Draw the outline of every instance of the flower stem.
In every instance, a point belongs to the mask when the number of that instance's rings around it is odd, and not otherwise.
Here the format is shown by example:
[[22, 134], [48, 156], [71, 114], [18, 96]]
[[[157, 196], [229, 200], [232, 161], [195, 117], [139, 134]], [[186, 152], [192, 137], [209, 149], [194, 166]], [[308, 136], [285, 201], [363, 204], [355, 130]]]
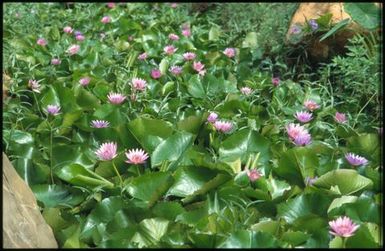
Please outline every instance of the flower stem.
[[346, 239], [348, 238], [342, 237], [342, 248], [346, 248]]
[[257, 168], [257, 164], [260, 154], [260, 152], [258, 152], [254, 159], [254, 161], [252, 163], [251, 168], [256, 169]]
[[47, 122], [50, 128], [50, 171], [51, 183], [54, 184], [53, 173], [53, 131], [51, 123], [48, 120], [48, 116], [47, 118]]
[[370, 102], [372, 99], [373, 98], [374, 98], [377, 93], [374, 93], [366, 103], [361, 109], [358, 113], [356, 117], [355, 116], [355, 120], [353, 124], [352, 128], [354, 128], [357, 122], [359, 116], [365, 108]]
[[251, 154], [250, 154], [247, 162], [245, 166], [244, 170], [249, 170], [251, 162], [252, 162], [253, 155]]
[[137, 170], [138, 176], [142, 175], [141, 174], [139, 165], [135, 165]]
[[41, 116], [42, 118], [43, 116], [43, 115], [40, 109], [39, 105], [35, 92], [32, 91], [36, 104], [38, 110]]
[[119, 177], [120, 183], [121, 188], [123, 185], [123, 181], [115, 165], [114, 160], [112, 163], [115, 171], [117, 175]]

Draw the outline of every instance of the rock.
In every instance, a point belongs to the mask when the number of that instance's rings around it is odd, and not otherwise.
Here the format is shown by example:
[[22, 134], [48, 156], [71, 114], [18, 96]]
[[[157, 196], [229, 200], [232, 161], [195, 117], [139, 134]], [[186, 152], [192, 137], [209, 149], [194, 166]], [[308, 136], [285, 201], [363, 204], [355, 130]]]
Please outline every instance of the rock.
[[197, 12], [202, 13], [208, 10], [210, 7], [215, 6], [215, 3], [201, 2], [199, 3], [191, 3], [191, 13], [193, 13]]
[[[357, 30], [361, 30], [359, 26], [354, 23], [350, 23], [348, 27], [337, 32], [335, 35], [328, 38], [321, 42], [317, 37], [308, 37], [306, 40], [307, 48], [306, 53], [308, 54], [310, 62], [313, 64], [317, 64], [319, 62], [327, 62], [332, 56], [343, 54], [346, 52], [345, 46], [349, 38], [353, 37]], [[321, 3], [301, 3], [292, 18], [290, 24], [289, 29], [286, 35], [286, 42], [288, 42], [291, 35], [291, 27], [296, 25], [305, 26], [307, 21], [312, 19], [316, 19], [325, 14], [330, 13], [332, 14], [331, 23], [333, 25], [351, 16], [344, 11], [342, 3]]]
[[49, 225], [45, 222], [40, 212], [34, 195], [31, 190], [17, 173], [5, 154], [3, 152], [3, 241], [3, 248], [59, 248], [54, 237], [53, 232]]
[[[301, 3], [292, 18], [290, 24], [289, 28], [297, 24], [302, 25], [306, 24], [306, 20], [316, 19], [323, 15], [327, 13], [332, 13], [331, 23], [334, 24], [339, 22], [345, 19], [350, 17], [343, 9], [343, 3], [325, 3], [319, 2], [321, 3]], [[286, 35], [287, 40], [290, 35], [290, 28]]]
[[7, 74], [3, 72], [3, 104], [6, 99], [7, 99], [8, 95], [8, 91], [10, 87], [11, 79]]
[[[318, 36], [307, 36], [300, 41], [292, 43], [290, 39], [292, 35], [291, 28], [295, 26], [305, 26], [307, 21], [319, 18], [319, 17], [328, 13], [332, 14], [331, 24], [334, 25], [343, 20], [348, 18], [351, 19], [350, 15], [344, 11], [343, 3], [328, 3], [321, 2], [317, 3], [301, 3], [290, 21], [290, 25], [286, 35], [286, 43], [294, 45], [298, 43], [303, 45], [305, 42], [306, 46], [300, 46], [300, 48], [307, 47], [306, 52], [309, 56], [310, 63], [316, 64], [329, 61], [334, 55], [343, 55], [346, 51], [345, 47], [349, 39], [358, 33], [365, 34], [367, 31], [361, 27], [361, 26], [354, 22], [349, 23], [346, 27], [338, 31], [332, 36], [320, 42]], [[375, 4], [379, 6], [383, 6], [379, 3]], [[297, 55], [291, 55], [295, 57]]]

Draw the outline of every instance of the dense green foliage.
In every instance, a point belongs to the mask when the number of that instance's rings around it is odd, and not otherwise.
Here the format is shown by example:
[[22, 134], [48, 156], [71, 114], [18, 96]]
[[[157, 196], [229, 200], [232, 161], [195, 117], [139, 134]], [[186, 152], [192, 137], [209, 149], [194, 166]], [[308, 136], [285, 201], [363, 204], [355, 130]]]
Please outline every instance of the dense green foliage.
[[[105, 4], [76, 3], [71, 9], [59, 4], [30, 4], [10, 3], [5, 5], [3, 53], [4, 71], [11, 79], [8, 96], [3, 102], [3, 147], [17, 171], [35, 193], [44, 217], [53, 230], [61, 248], [91, 247], [110, 248], [160, 247], [165, 248], [278, 248], [377, 247], [382, 246], [380, 214], [382, 203], [382, 163], [380, 159], [379, 116], [379, 54], [375, 43], [370, 51], [360, 37], [352, 39], [346, 56], [339, 56], [313, 74], [303, 75], [298, 82], [281, 77], [279, 85], [274, 82], [272, 71], [268, 66], [268, 57], [285, 50], [283, 43], [290, 16], [296, 4], [225, 4], [222, 9], [211, 9], [205, 14], [190, 13], [189, 4], [180, 4], [173, 8], [169, 3], [123, 3], [109, 9]], [[320, 107], [312, 111], [313, 118], [302, 126], [311, 134], [311, 143], [296, 145], [288, 136], [286, 128], [289, 123], [298, 123], [294, 113], [305, 110], [304, 102], [308, 100], [314, 100]], [[347, 216], [360, 226], [354, 235], [344, 240], [329, 233], [329, 222], [341, 216]], [[113, 160], [101, 161], [94, 152], [105, 142], [117, 142], [117, 155]], [[144, 164], [127, 164], [125, 151], [142, 148], [150, 156]], [[233, 123], [232, 129], [223, 133], [207, 120], [210, 112], [216, 112], [221, 120]], [[353, 153], [368, 159], [367, 165], [353, 166], [345, 158], [346, 153]], [[107, 96], [111, 92], [120, 93], [128, 98], [121, 104], [111, 104]], [[77, 41], [73, 35], [63, 32], [64, 26], [70, 26], [84, 35], [84, 41]], [[132, 86], [133, 78], [141, 78], [147, 81], [146, 91], [139, 91]], [[106, 128], [90, 127], [91, 120], [106, 120], [111, 124]], [[47, 114], [47, 105], [60, 105], [60, 113], [55, 116]], [[348, 121], [339, 123], [335, 118], [336, 111], [345, 113]], [[182, 55], [187, 52], [195, 52], [196, 60], [186, 61]], [[38, 92], [31, 90], [30, 80], [37, 80], [41, 86]], [[226, 48], [236, 48], [235, 57], [228, 57], [223, 53]], [[164, 47], [173, 44], [177, 51], [170, 55], [165, 54]], [[194, 70], [194, 61], [203, 62], [205, 72]], [[81, 50], [71, 56], [68, 47], [78, 44]], [[183, 25], [191, 27], [191, 36], [181, 35]], [[156, 79], [150, 75], [153, 69], [160, 69], [161, 77]], [[174, 74], [169, 70], [173, 66], [181, 66], [181, 74]], [[82, 85], [78, 82], [85, 77], [90, 77], [90, 84]], [[38, 38], [46, 38], [47, 46], [37, 45]], [[259, 175], [255, 180], [250, 177], [250, 170], [257, 170]], [[179, 40], [171, 41], [168, 36], [172, 33], [178, 34]], [[111, 23], [102, 23], [101, 18], [111, 16]], [[251, 19], [238, 14], [246, 9]], [[62, 61], [57, 65], [50, 63], [54, 57]], [[148, 58], [141, 60], [137, 57], [145, 52]], [[251, 94], [241, 90], [249, 86]]]

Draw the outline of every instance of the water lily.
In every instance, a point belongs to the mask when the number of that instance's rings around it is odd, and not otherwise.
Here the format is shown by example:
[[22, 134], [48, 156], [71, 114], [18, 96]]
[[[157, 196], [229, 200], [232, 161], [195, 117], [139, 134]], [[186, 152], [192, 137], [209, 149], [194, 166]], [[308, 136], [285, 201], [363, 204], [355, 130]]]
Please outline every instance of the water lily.
[[78, 53], [80, 49], [80, 45], [72, 45], [67, 49], [67, 53], [71, 54], [69, 55], [74, 55]]
[[58, 115], [60, 111], [60, 106], [56, 105], [48, 105], [46, 109], [47, 113], [54, 116]]
[[108, 16], [104, 16], [101, 20], [102, 23], [106, 24], [111, 22], [111, 18]]
[[91, 123], [91, 127], [98, 128], [105, 128], [109, 127], [109, 122], [104, 120], [92, 120]]
[[299, 146], [307, 145], [311, 143], [311, 136], [308, 132], [304, 127], [297, 124], [291, 123], [286, 126], [286, 129], [289, 137], [292, 141], [295, 144]]
[[226, 48], [223, 53], [228, 57], [231, 58], [235, 56], [235, 49], [233, 48]]
[[146, 80], [139, 78], [133, 78], [132, 81], [132, 86], [134, 90], [140, 91], [144, 91], [146, 88], [147, 84]]
[[349, 217], [345, 216], [344, 217], [340, 217], [333, 221], [330, 221], [329, 224], [330, 228], [331, 226], [331, 231], [329, 231], [330, 234], [341, 237], [348, 237], [353, 236], [355, 232], [359, 227], [360, 226], [356, 224], [352, 222], [352, 221]]
[[39, 85], [38, 81], [34, 80], [29, 80], [28, 85], [31, 89], [33, 92], [40, 93], [40, 83]]
[[296, 139], [295, 137], [293, 142], [298, 146], [302, 146], [307, 145], [311, 143], [311, 135], [306, 131], [304, 132], [300, 134], [296, 137]]
[[317, 30], [319, 26], [316, 20], [314, 19], [310, 19], [308, 23], [309, 23], [310, 26], [313, 31]]
[[320, 107], [315, 101], [311, 100], [306, 100], [304, 103], [304, 105], [308, 110], [313, 111], [319, 108]]
[[208, 122], [212, 123], [216, 122], [217, 118], [218, 118], [218, 114], [214, 112], [211, 112], [208, 117], [207, 120]]
[[63, 31], [66, 33], [71, 34], [73, 32], [73, 28], [69, 26], [67, 26], [63, 28]]
[[140, 60], [144, 60], [147, 59], [148, 56], [146, 52], [143, 53], [138, 56], [139, 61]]
[[151, 77], [155, 79], [157, 79], [161, 77], [162, 76], [161, 71], [157, 69], [153, 69], [151, 72]]
[[183, 29], [182, 31], [182, 35], [186, 37], [192, 36], [191, 35], [191, 30], [189, 29]]
[[355, 166], [364, 165], [368, 163], [368, 160], [365, 158], [355, 154], [351, 153], [347, 153], [345, 156], [346, 160], [352, 165]]
[[125, 154], [128, 160], [124, 161], [127, 163], [134, 164], [141, 164], [145, 163], [147, 158], [149, 157], [147, 153], [145, 153], [145, 151], [141, 149], [132, 149], [125, 153]]
[[110, 103], [115, 104], [121, 104], [126, 98], [125, 96], [119, 93], [112, 93], [112, 92], [107, 96]]
[[79, 80], [80, 85], [85, 86], [89, 84], [91, 79], [90, 77], [84, 77]]
[[278, 77], [273, 77], [272, 80], [272, 82], [274, 86], [278, 86], [280, 82], [280, 78]]
[[78, 34], [80, 35], [76, 35], [75, 38], [77, 41], [84, 41], [85, 40], [85, 36], [82, 34]]
[[100, 160], [104, 161], [108, 161], [114, 159], [117, 155], [117, 143], [113, 142], [109, 142], [107, 143], [103, 143], [97, 151], [95, 151], [95, 153], [99, 158]]
[[199, 75], [204, 76], [206, 72], [207, 71], [203, 68], [206, 66], [199, 61], [198, 62], [194, 61], [193, 64], [193, 69], [198, 72]]
[[54, 65], [60, 65], [61, 64], [61, 60], [57, 58], [53, 58], [52, 60], [51, 58], [51, 64]]
[[164, 47], [164, 51], [167, 55], [171, 55], [176, 52], [177, 48], [175, 48], [175, 47], [171, 45], [168, 45]]
[[246, 95], [246, 96], [250, 95], [253, 91], [251, 88], [247, 87], [242, 87], [240, 90], [242, 94]]
[[262, 176], [258, 171], [259, 170], [253, 169], [251, 170], [247, 170], [247, 174], [249, 178], [249, 180], [253, 182], [257, 180]]
[[108, 4], [107, 2], [107, 7], [112, 9], [113, 8], [116, 6], [114, 2], [109, 2]]
[[47, 45], [47, 41], [43, 38], [40, 38], [37, 40], [37, 44], [41, 46], [46, 46]]
[[196, 58], [196, 54], [192, 52], [187, 52], [183, 54], [184, 59], [188, 61], [193, 60]]
[[214, 123], [214, 127], [215, 127], [217, 131], [221, 132], [226, 133], [232, 130], [233, 126], [234, 125], [230, 122], [222, 121], [215, 121]]
[[337, 122], [340, 123], [345, 123], [347, 122], [346, 115], [343, 113], [336, 112], [335, 117], [334, 117]]
[[309, 122], [312, 118], [312, 114], [308, 112], [304, 111], [300, 111], [302, 112], [296, 112], [295, 117], [297, 120], [303, 123], [305, 123]]
[[168, 36], [170, 40], [177, 41], [175, 40], [179, 40], [179, 36], [175, 34], [171, 33], [173, 34], [169, 34], [169, 36]]
[[169, 70], [172, 74], [176, 75], [180, 75], [182, 72], [182, 67], [178, 66], [172, 66]]

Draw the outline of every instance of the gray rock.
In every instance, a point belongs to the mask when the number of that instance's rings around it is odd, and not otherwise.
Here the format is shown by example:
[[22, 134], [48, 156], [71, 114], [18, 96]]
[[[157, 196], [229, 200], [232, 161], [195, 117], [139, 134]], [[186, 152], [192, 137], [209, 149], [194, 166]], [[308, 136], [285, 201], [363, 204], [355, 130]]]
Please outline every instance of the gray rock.
[[53, 234], [51, 227], [46, 223], [40, 212], [34, 195], [31, 190], [17, 173], [5, 154], [3, 152], [3, 241], [3, 248], [59, 248]]

